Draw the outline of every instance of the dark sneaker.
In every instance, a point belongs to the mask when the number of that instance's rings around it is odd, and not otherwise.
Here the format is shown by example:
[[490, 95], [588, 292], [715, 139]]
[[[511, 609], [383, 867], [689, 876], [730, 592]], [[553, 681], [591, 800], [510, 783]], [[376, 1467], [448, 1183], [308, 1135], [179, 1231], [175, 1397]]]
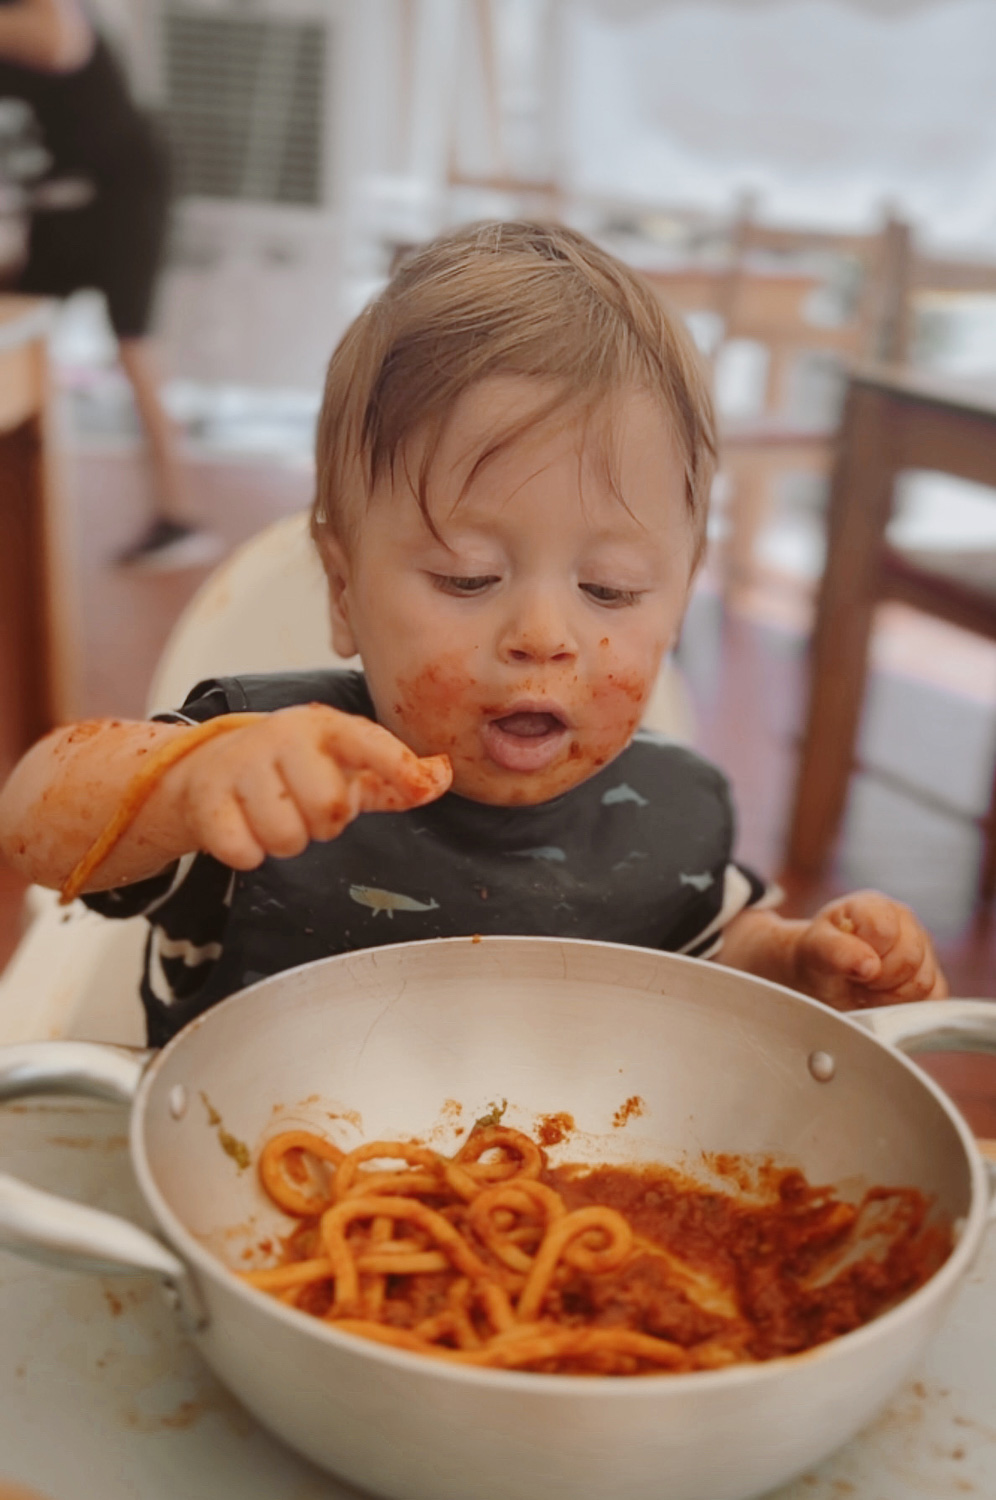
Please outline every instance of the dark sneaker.
[[149, 572], [177, 570], [207, 565], [216, 561], [225, 549], [221, 539], [215, 534], [164, 518], [154, 520], [147, 531], [134, 543], [116, 556], [115, 561], [118, 566]]

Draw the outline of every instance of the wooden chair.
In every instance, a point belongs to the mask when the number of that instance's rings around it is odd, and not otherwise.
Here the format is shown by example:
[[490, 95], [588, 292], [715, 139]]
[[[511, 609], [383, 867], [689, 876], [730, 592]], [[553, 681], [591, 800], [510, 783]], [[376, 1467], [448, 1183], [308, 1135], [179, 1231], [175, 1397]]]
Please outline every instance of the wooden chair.
[[[723, 211], [706, 210], [692, 205], [675, 203], [636, 208], [630, 203], [588, 199], [580, 206], [591, 223], [585, 226], [597, 240], [636, 268], [671, 310], [679, 312], [689, 324], [701, 351], [713, 365], [726, 339], [731, 304], [741, 256], [739, 238], [742, 220], [738, 203]], [[796, 291], [773, 279], [765, 289], [766, 295], [795, 297]], [[816, 283], [809, 277], [803, 290], [809, 292]]]
[[[881, 562], [882, 593], [987, 639], [996, 641], [996, 558], [991, 551], [936, 552], [884, 546]], [[996, 296], [996, 261], [983, 262], [969, 258], [942, 257], [924, 254], [911, 257], [908, 285], [908, 317], [912, 322], [918, 309], [928, 303], [984, 295]], [[996, 765], [987, 808], [979, 821], [982, 843], [977, 890], [981, 900], [989, 904], [996, 895]], [[963, 459], [964, 435], [952, 438], [959, 450], [957, 460]]]
[[[937, 552], [901, 550], [887, 544], [882, 547], [879, 575], [880, 598], [896, 600], [996, 643], [996, 556], [991, 552]], [[983, 843], [976, 889], [980, 900], [988, 904], [996, 895], [996, 765], [993, 774], [987, 809], [978, 821]], [[939, 804], [935, 795], [924, 798], [933, 808]], [[919, 789], [906, 787], [915, 799]]]
[[[748, 207], [732, 236], [736, 247], [726, 288], [725, 341], [749, 337], [770, 350], [764, 413], [754, 420], [727, 419], [722, 425], [724, 463], [733, 483], [726, 571], [727, 587], [734, 590], [749, 579], [756, 539], [771, 502], [771, 480], [781, 472], [804, 470], [830, 474], [840, 427], [802, 428], [788, 416], [792, 370], [799, 359], [817, 350], [839, 362], [842, 382], [850, 369], [871, 362], [902, 365], [915, 357], [917, 312], [930, 302], [996, 292], [996, 263], [918, 253], [908, 224], [889, 217], [877, 235], [851, 235], [770, 227], [757, 222]], [[976, 554], [905, 554], [887, 546], [882, 557], [882, 593], [996, 640], [996, 582], [993, 559]], [[801, 282], [795, 289], [789, 275], [768, 285], [758, 279], [758, 268], [784, 256], [787, 265], [804, 266], [813, 255], [843, 259], [861, 276], [850, 319], [836, 326], [816, 326], [807, 315]], [[982, 884], [988, 896], [996, 890], [996, 784], [986, 826], [991, 828]]]
[[[877, 605], [891, 598], [996, 642], [996, 558], [902, 552], [886, 536], [897, 479], [904, 472], [923, 468], [996, 488], [996, 377], [988, 387], [950, 381], [904, 367], [872, 366], [856, 372], [850, 384], [829, 506], [827, 564], [820, 587], [816, 624], [810, 650], [810, 692], [786, 852], [787, 873], [807, 883], [820, 875], [827, 864], [846, 801], [866, 686], [870, 637]], [[978, 887], [981, 898], [991, 900], [996, 890], [996, 783], [987, 812], [979, 819], [984, 843]], [[944, 788], [920, 793], [906, 783], [902, 789], [944, 810]]]
[[921, 300], [928, 296], [960, 297], [981, 294], [996, 295], [996, 260], [980, 261], [971, 258], [941, 257], [918, 253], [911, 261], [909, 277], [909, 292], [912, 299]]
[[[752, 580], [756, 540], [769, 513], [776, 479], [793, 471], [829, 475], [838, 428], [837, 414], [816, 422], [801, 422], [792, 410], [793, 383], [804, 362], [816, 355], [836, 367], [842, 390], [849, 367], [869, 359], [903, 361], [909, 348], [910, 233], [907, 224], [889, 217], [877, 233], [849, 234], [763, 225], [747, 210], [734, 231], [735, 254], [724, 289], [724, 348], [741, 339], [763, 345], [768, 357], [762, 409], [757, 416], [721, 418], [723, 465], [729, 478], [728, 529], [723, 568], [726, 594], [731, 599]], [[850, 296], [838, 296], [839, 316], [833, 320], [816, 316], [818, 301], [833, 279], [850, 282]]]

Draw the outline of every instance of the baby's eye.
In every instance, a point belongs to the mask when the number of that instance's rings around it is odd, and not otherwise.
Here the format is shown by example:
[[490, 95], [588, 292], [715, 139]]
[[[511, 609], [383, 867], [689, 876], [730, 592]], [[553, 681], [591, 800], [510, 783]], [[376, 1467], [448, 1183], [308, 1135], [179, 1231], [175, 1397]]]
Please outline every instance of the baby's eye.
[[501, 580], [495, 575], [487, 575], [464, 577], [432, 574], [431, 577], [434, 587], [447, 594], [465, 597], [481, 594], [491, 585]]
[[636, 604], [641, 596], [640, 592], [591, 583], [582, 583], [580, 587], [582, 591], [595, 602], [610, 607], [623, 607]]

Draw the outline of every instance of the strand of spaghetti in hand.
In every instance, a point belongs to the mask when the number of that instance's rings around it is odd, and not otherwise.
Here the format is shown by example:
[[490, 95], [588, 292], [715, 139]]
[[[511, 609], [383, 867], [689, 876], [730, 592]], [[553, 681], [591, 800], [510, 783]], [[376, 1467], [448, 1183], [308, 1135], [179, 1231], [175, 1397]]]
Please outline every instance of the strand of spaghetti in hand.
[[64, 902], [83, 891], [124, 834], [129, 836], [112, 861], [127, 881], [128, 860], [121, 858], [141, 830], [130, 826], [154, 793], [148, 816], [159, 821], [157, 847], [165, 842], [174, 857], [198, 850], [241, 872], [256, 868], [268, 857], [288, 858], [301, 854], [311, 841], [335, 839], [359, 813], [407, 810], [434, 800], [449, 788], [453, 768], [446, 756], [419, 757], [387, 729], [368, 719], [318, 703], [294, 705], [262, 714], [227, 714], [190, 729], [172, 729], [168, 741], [150, 753], [142, 769], [127, 782], [124, 799], [100, 837], [70, 876], [62, 892]]
[[265, 716], [258, 713], [234, 713], [217, 717], [192, 727], [187, 734], [168, 741], [151, 753], [139, 772], [132, 778], [114, 815], [70, 873], [60, 891], [59, 904], [67, 905], [78, 897], [91, 877], [118, 844], [170, 768], [206, 742], [220, 735], [241, 729]]

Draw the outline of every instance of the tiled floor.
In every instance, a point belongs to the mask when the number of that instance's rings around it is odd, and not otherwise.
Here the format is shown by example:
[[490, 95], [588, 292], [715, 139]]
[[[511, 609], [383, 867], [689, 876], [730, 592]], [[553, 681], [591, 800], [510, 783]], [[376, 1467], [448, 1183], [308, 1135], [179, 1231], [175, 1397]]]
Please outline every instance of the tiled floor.
[[[811, 606], [803, 587], [769, 575], [736, 615], [725, 611], [707, 577], [692, 606], [679, 653], [699, 718], [699, 747], [730, 774], [740, 812], [740, 856], [768, 874], [777, 874], [804, 688], [806, 620]], [[145, 478], [135, 452], [87, 452], [74, 455], [67, 485], [79, 579], [80, 713], [141, 715], [146, 683], [173, 619], [202, 580], [200, 571], [139, 577], [116, 571], [106, 562], [139, 526]], [[960, 821], [910, 800], [877, 778], [857, 776], [836, 868], [817, 890], [790, 891], [788, 910], [809, 911], [840, 890], [872, 884], [912, 903], [935, 934], [956, 994], [996, 995], [996, 947], [988, 914], [975, 912], [973, 892], [978, 837], [966, 814]], [[993, 713], [982, 690], [972, 691], [992, 665], [979, 643], [926, 620], [892, 612], [879, 642], [877, 660], [908, 669], [876, 672], [863, 743], [862, 757], [950, 797], [954, 786], [967, 808], [984, 805], [994, 752]], [[190, 502], [197, 515], [234, 546], [269, 521], [308, 504], [312, 486], [307, 469], [262, 461], [190, 463]], [[956, 1087], [979, 1132], [996, 1136], [996, 1062], [961, 1058], [935, 1065]], [[0, 870], [0, 964], [12, 949], [18, 932], [20, 889], [10, 871]]]

